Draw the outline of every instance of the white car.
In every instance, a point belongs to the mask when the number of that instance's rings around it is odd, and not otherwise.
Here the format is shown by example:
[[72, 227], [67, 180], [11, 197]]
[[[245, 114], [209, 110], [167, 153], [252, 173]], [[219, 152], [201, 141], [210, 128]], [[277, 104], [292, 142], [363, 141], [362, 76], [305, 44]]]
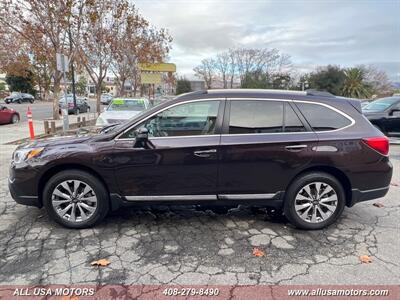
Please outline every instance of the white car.
[[96, 126], [105, 126], [116, 123], [122, 123], [128, 120], [143, 111], [151, 107], [149, 100], [144, 98], [114, 98], [111, 102], [104, 110], [104, 112], [99, 115], [96, 122]]

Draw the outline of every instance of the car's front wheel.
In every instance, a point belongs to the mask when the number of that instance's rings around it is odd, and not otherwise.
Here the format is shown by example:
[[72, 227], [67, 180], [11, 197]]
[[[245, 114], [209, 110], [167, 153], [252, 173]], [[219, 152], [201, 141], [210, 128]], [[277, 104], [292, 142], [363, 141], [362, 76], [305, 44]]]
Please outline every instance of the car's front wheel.
[[292, 183], [285, 195], [284, 214], [292, 224], [299, 228], [311, 230], [321, 229], [330, 225], [336, 221], [342, 213], [345, 205], [345, 193], [341, 184], [336, 178], [329, 174], [320, 172], [312, 172], [300, 176]]
[[86, 228], [94, 225], [98, 223], [105, 217], [109, 210], [109, 201], [107, 191], [102, 182], [90, 173], [78, 170], [67, 170], [58, 173], [49, 179], [43, 191], [43, 203], [50, 217], [63, 226], [70, 228]]

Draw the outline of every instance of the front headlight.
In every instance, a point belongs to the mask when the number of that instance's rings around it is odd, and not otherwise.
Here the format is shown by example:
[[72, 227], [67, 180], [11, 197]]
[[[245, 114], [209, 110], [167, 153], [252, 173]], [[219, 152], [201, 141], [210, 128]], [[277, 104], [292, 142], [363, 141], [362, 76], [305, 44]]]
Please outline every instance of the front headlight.
[[13, 161], [17, 164], [30, 159], [36, 157], [40, 155], [44, 149], [43, 147], [39, 147], [37, 148], [23, 148], [16, 150], [13, 154]]
[[96, 121], [96, 126], [101, 126], [108, 125], [108, 122], [100, 116], [99, 116]]

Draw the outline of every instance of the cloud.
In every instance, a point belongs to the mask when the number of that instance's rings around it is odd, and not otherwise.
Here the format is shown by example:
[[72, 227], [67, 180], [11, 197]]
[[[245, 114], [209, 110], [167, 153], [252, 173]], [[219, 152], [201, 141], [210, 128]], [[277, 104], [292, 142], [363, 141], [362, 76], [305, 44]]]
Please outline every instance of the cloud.
[[290, 55], [295, 65], [312, 68], [319, 65], [334, 64], [345, 66], [376, 63], [389, 74], [390, 78], [400, 81], [399, 75], [400, 47], [400, 20], [397, 15], [400, 8], [399, 2], [390, 0], [362, 1], [303, 1], [215, 0], [185, 0], [140, 0], [135, 2], [141, 13], [155, 26], [168, 29], [174, 39], [170, 59], [177, 64], [179, 73], [192, 76], [192, 69], [203, 59], [236, 46], [276, 48]]

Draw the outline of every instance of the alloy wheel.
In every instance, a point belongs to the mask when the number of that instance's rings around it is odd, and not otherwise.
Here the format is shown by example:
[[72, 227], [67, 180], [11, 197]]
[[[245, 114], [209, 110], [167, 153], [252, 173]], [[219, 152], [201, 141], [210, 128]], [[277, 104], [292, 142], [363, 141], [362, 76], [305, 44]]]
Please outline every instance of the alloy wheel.
[[52, 198], [51, 202], [55, 212], [62, 218], [74, 223], [82, 222], [87, 220], [95, 213], [97, 206], [97, 197], [92, 187], [91, 187], [85, 182], [78, 180], [66, 180], [56, 186], [52, 193]]
[[337, 208], [338, 204], [338, 196], [336, 192], [333, 187], [326, 183], [322, 182], [312, 182], [302, 187], [296, 196], [295, 201], [295, 210], [298, 216], [303, 220], [310, 223], [319, 223], [327, 220], [333, 215]]

